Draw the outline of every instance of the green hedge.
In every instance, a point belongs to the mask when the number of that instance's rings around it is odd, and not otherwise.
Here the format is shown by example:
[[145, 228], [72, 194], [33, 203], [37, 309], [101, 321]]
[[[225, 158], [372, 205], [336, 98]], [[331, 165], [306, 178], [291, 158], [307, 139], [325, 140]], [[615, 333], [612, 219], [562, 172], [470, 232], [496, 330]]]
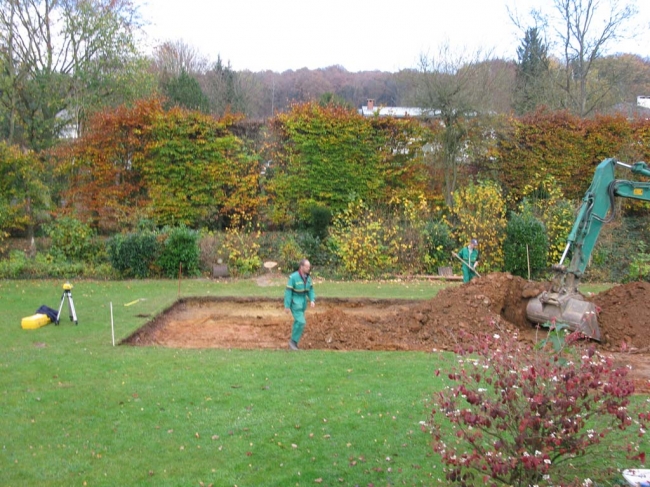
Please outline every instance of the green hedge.
[[107, 243], [107, 250], [112, 267], [123, 277], [131, 277], [142, 278], [151, 277], [154, 273], [154, 264], [161, 251], [162, 246], [157, 237], [155, 232], [149, 230], [145, 230], [140, 232], [127, 234], [117, 234], [110, 238]]

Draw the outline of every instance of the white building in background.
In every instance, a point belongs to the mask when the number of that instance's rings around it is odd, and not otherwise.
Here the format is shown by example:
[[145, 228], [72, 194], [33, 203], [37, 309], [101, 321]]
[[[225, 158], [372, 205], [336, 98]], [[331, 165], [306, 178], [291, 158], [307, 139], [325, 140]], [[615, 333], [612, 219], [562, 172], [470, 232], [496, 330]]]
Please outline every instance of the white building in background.
[[637, 96], [637, 106], [650, 109], [650, 96], [640, 95], [641, 96]]
[[77, 139], [80, 135], [80, 126], [78, 114], [73, 110], [64, 109], [55, 114], [56, 128], [59, 137], [65, 139]]
[[392, 117], [396, 118], [417, 117], [425, 116], [428, 117], [435, 117], [440, 115], [440, 110], [424, 110], [418, 107], [386, 107], [380, 106], [376, 107], [374, 104], [374, 99], [368, 99], [366, 106], [360, 108], [358, 113], [366, 117], [371, 117], [375, 116], [380, 117]]

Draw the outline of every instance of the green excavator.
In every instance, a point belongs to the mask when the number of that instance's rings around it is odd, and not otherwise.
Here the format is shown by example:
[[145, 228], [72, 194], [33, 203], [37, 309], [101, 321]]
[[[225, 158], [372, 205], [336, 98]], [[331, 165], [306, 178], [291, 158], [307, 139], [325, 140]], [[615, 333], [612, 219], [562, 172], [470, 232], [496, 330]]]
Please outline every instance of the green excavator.
[[[584, 298], [577, 288], [583, 275], [603, 225], [615, 217], [615, 197], [622, 197], [650, 201], [650, 182], [634, 181], [615, 179], [615, 167], [620, 166], [627, 168], [634, 174], [650, 177], [650, 170], [645, 162], [639, 162], [629, 165], [611, 158], [603, 161], [597, 166], [592, 182], [583, 199], [582, 204], [570, 234], [560, 262], [553, 266], [554, 275], [549, 289], [529, 301], [526, 310], [528, 319], [534, 323], [562, 322], [566, 324], [570, 330], [577, 331], [594, 340], [601, 341], [601, 334], [596, 306]], [[570, 262], [568, 266], [562, 265], [569, 254]]]

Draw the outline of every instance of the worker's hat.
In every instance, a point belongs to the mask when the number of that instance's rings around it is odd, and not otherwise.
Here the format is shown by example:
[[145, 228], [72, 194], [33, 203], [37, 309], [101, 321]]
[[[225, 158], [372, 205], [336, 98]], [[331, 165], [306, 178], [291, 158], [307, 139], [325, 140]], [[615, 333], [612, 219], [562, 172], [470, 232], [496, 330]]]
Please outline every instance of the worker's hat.
[[470, 242], [471, 244], [475, 246], [478, 245], [478, 240], [474, 238], [472, 238]]

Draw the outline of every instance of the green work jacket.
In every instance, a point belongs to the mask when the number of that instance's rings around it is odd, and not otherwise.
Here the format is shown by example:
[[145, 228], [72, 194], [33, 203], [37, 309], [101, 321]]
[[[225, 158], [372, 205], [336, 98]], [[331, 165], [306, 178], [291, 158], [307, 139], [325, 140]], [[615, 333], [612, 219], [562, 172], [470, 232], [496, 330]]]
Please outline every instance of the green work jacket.
[[288, 281], [285, 292], [284, 301], [284, 307], [287, 308], [298, 311], [298, 310], [302, 311], [306, 310], [308, 301], [313, 303], [315, 300], [315, 296], [312, 279], [309, 275], [304, 281], [298, 270], [290, 275]]
[[468, 282], [475, 276], [474, 267], [479, 258], [479, 254], [478, 249], [474, 248], [470, 251], [469, 247], [467, 246], [461, 249], [458, 253], [459, 257], [464, 261], [471, 265], [471, 269], [464, 263], [462, 264], [463, 280], [464, 282]]

